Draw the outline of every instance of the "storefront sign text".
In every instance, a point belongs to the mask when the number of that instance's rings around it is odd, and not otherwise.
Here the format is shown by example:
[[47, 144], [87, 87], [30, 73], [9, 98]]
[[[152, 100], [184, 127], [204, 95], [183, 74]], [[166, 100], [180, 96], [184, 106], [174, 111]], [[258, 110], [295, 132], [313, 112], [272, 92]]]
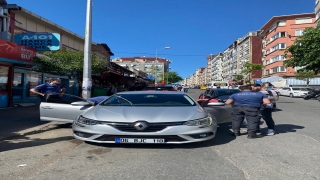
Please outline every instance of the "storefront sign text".
[[14, 42], [18, 44], [34, 48], [35, 49], [38, 51], [55, 51], [60, 49], [60, 34], [54, 33], [47, 33], [43, 34], [16, 34], [14, 37]]

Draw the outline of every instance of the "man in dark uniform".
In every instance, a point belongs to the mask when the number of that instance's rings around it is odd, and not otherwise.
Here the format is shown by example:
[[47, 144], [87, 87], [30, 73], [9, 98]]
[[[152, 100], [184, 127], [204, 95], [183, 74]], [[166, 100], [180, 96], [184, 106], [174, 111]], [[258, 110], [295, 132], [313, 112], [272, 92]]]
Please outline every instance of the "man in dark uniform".
[[263, 102], [263, 104], [270, 104], [270, 101], [266, 95], [260, 92], [256, 92], [252, 91], [251, 85], [245, 85], [241, 87], [241, 92], [231, 95], [227, 101], [226, 100], [226, 104], [232, 104], [234, 105], [232, 115], [232, 126], [233, 132], [235, 136], [240, 136], [240, 127], [244, 120], [246, 117], [247, 125], [248, 138], [252, 139], [261, 137], [262, 136], [256, 134], [256, 131], [261, 118], [260, 111], [261, 106], [261, 102]]

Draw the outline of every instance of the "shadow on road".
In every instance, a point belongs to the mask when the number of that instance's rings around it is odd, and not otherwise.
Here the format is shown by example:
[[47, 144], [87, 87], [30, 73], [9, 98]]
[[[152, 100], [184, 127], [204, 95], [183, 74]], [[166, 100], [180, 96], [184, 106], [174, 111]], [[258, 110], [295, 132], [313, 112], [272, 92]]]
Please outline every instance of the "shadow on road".
[[210, 140], [202, 142], [183, 144], [165, 144], [167, 145], [159, 144], [100, 144], [98, 143], [86, 142], [87, 144], [95, 146], [99, 146], [111, 148], [113, 147], [116, 148], [131, 148], [138, 149], [136, 148], [147, 149], [191, 149], [207, 147], [224, 144], [226, 144], [235, 139], [235, 136], [231, 136], [233, 135], [229, 129], [231, 128], [231, 123], [225, 123], [227, 124], [222, 124], [218, 126], [216, 137]]
[[[276, 134], [280, 134], [284, 133], [295, 132], [300, 129], [304, 129], [306, 127], [302, 126], [295, 125], [289, 124], [277, 124], [279, 125], [275, 125], [275, 128]], [[267, 130], [267, 128], [263, 128], [261, 129], [265, 129], [266, 132]]]
[[60, 124], [53, 128], [49, 129], [40, 130], [35, 132], [29, 133], [27, 133], [23, 135], [19, 135], [13, 136], [7, 139], [1, 140], [0, 143], [0, 152], [8, 151], [18, 149], [32, 147], [44, 145], [62, 141], [75, 140], [73, 136], [68, 136], [53, 138], [43, 138], [45, 139], [35, 138], [29, 137], [29, 136], [38, 134], [43, 133], [47, 131], [57, 129], [66, 128], [70, 129], [71, 125], [71, 124], [67, 123], [69, 124]]

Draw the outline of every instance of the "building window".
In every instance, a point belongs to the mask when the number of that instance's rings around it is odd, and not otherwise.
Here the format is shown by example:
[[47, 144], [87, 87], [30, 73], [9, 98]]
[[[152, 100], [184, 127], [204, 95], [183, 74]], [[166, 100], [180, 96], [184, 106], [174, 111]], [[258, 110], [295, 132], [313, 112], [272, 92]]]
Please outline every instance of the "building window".
[[249, 49], [248, 51], [247, 49], [245, 54], [249, 54]]
[[268, 64], [279, 61], [281, 61], [285, 60], [285, 55], [278, 55], [273, 57], [268, 61], [269, 63]]
[[296, 24], [301, 24], [312, 23], [312, 18], [300, 18], [296, 19]]
[[295, 36], [299, 36], [303, 35], [303, 30], [296, 30], [295, 32]]
[[279, 46], [280, 49], [285, 49], [286, 48], [286, 44], [284, 43], [280, 43]]
[[274, 35], [273, 35], [267, 43], [271, 42], [279, 38], [280, 37], [285, 37], [286, 35], [286, 33], [284, 32], [278, 32]]
[[284, 66], [280, 66], [279, 68], [279, 72], [285, 72], [286, 70]]
[[7, 92], [8, 90], [8, 81], [9, 71], [9, 67], [5, 66], [0, 66], [0, 92]]

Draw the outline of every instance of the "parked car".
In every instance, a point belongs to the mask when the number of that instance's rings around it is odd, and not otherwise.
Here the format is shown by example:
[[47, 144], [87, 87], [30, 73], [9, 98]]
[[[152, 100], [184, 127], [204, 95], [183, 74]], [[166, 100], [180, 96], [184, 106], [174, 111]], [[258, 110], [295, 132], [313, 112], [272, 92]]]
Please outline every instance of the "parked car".
[[308, 94], [308, 89], [300, 87], [285, 87], [281, 89], [278, 89], [279, 95], [286, 96], [288, 96], [292, 98], [295, 97], [303, 97]]
[[203, 85], [199, 88], [202, 90], [206, 90], [207, 89], [206, 86]]
[[126, 92], [121, 92], [109, 97], [98, 104], [93, 103], [90, 101], [80, 98], [66, 96], [64, 100], [54, 100], [40, 103], [40, 120], [55, 121], [73, 122], [73, 133], [74, 137], [81, 140], [99, 143], [137, 143], [178, 144], [204, 141], [209, 140], [215, 137], [218, 123], [231, 122], [231, 106], [224, 103], [208, 103], [202, 107], [188, 95], [182, 92], [143, 91], [130, 91]]

